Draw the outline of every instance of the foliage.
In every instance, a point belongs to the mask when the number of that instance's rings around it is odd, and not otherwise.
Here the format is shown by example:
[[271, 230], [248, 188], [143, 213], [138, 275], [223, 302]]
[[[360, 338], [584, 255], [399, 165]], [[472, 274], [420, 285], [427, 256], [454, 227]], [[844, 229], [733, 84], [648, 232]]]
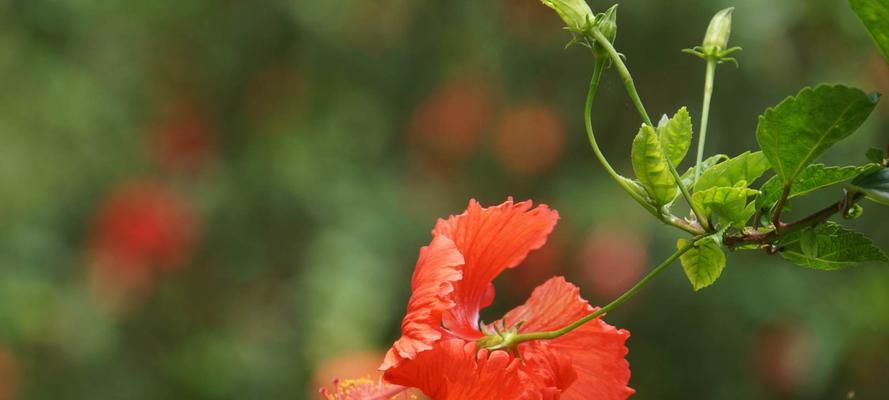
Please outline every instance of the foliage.
[[[709, 238], [705, 238], [695, 244], [694, 248], [681, 256], [680, 260], [684, 271], [694, 290], [697, 291], [714, 283], [720, 276], [726, 264], [726, 257], [722, 249], [719, 244]], [[684, 239], [679, 239], [676, 247], [681, 248], [689, 243]]]
[[868, 30], [887, 63], [889, 63], [889, 0], [850, 0], [851, 6]]
[[840, 225], [833, 222], [828, 222], [787, 235], [779, 241], [784, 248], [780, 255], [798, 265], [813, 269], [832, 270], [845, 268], [861, 262], [878, 261], [889, 265], [889, 258], [864, 235], [844, 228]]
[[767, 110], [760, 118], [756, 136], [760, 146], [784, 185], [792, 184], [803, 169], [827, 150], [842, 139], [849, 136], [864, 122], [876, 105], [879, 97], [876, 93], [866, 94], [860, 90], [839, 86], [827, 86], [823, 85], [815, 88], [805, 88], [797, 95], [786, 99], [775, 107]]
[[632, 157], [633, 167], [639, 180], [656, 206], [660, 207], [672, 201], [678, 193], [676, 182], [669, 170], [668, 160], [674, 164], [680, 163], [684, 158], [690, 145], [692, 131], [691, 120], [687, 110], [683, 107], [671, 118], [664, 117], [656, 128], [646, 125], [642, 126], [633, 142]]
[[[876, 107], [880, 95], [840, 85], [807, 87], [764, 112], [759, 118], [755, 137], [762, 151], [746, 152], [729, 159], [719, 155], [703, 160], [704, 143], [716, 64], [731, 59], [724, 57], [738, 48], [728, 49], [732, 9], [725, 9], [714, 15], [702, 46], [687, 51], [707, 61], [707, 70], [699, 151], [696, 166], [680, 176], [674, 167], [683, 161], [691, 142], [693, 124], [685, 106], [671, 118], [663, 117], [656, 128], [652, 126], [629, 72], [617, 52], [597, 53], [597, 71], [591, 84], [590, 97], [598, 86], [599, 71], [602, 65], [614, 64], [643, 123], [633, 142], [631, 157], [634, 173], [649, 196], [643, 198], [622, 178], [616, 181], [644, 206], [660, 210], [656, 217], [699, 238], [719, 233], [720, 238], [687, 247], [688, 240], [679, 239], [680, 261], [695, 291], [708, 286], [718, 278], [725, 265], [725, 256], [717, 242], [738, 250], [764, 248], [771, 253], [778, 252], [798, 264], [819, 269], [838, 269], [859, 261], [882, 260], [863, 236], [845, 230], [827, 221], [835, 214], [853, 218], [862, 212], [857, 200], [863, 196], [883, 203], [889, 198], [889, 174], [882, 152], [868, 151], [868, 158], [878, 163], [859, 166], [831, 167], [813, 163], [830, 148], [856, 131]], [[851, 190], [836, 204], [795, 222], [786, 223], [781, 220], [788, 200], [805, 196], [818, 189], [853, 179]], [[883, 11], [852, 1], [878, 43], [882, 43], [884, 25], [872, 14]], [[613, 40], [601, 34], [593, 22], [579, 33], [589, 40], [609, 49]], [[683, 219], [671, 213], [680, 192], [691, 210], [690, 217]], [[770, 169], [776, 174], [757, 190], [749, 187]], [[611, 171], [611, 166], [598, 152], [592, 131], [588, 124], [588, 135], [603, 165]], [[766, 227], [760, 227], [762, 212], [769, 216]], [[586, 112], [591, 112], [589, 99]], [[747, 225], [753, 216], [752, 226]]]

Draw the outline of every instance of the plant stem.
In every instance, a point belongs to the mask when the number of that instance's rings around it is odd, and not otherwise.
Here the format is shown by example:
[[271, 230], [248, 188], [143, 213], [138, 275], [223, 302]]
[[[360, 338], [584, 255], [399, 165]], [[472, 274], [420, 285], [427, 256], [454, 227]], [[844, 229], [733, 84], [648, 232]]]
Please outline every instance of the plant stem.
[[654, 206], [649, 203], [643, 196], [631, 187], [625, 178], [618, 174], [613, 168], [607, 160], [599, 147], [592, 128], [591, 115], [591, 110], [593, 101], [597, 92], [602, 73], [606, 65], [606, 60], [596, 59], [596, 62], [593, 75], [591, 79], [585, 105], [584, 118], [586, 131], [588, 139], [595, 155], [604, 168], [614, 181], [618, 183], [626, 192], [644, 208], [657, 218], [662, 219], [661, 215]]
[[736, 247], [749, 244], [770, 244], [782, 236], [810, 227], [823, 223], [830, 219], [835, 214], [845, 212], [859, 200], [865, 196], [861, 193], [857, 192], [849, 192], [841, 200], [826, 207], [806, 217], [794, 222], [783, 224], [781, 230], [774, 229], [766, 232], [760, 232], [746, 233], [735, 235], [725, 235], [723, 243], [730, 248]]
[[703, 103], [699, 141], [698, 145], [696, 162], [694, 183], [696, 183], [701, 173], [701, 165], [703, 161], [704, 150], [708, 125], [710, 106], [714, 84], [715, 71], [716, 67], [716, 60], [712, 58], [708, 58], [706, 68]]
[[783, 186], [782, 193], [779, 199], [774, 208], [773, 212], [771, 216], [771, 221], [774, 227], [775, 231], [780, 231], [783, 227], [780, 218], [785, 204], [789, 196], [791, 188], [791, 183], [788, 182]]
[[[607, 51], [609, 55], [624, 83], [628, 94], [631, 99], [644, 123], [650, 126], [654, 126], [645, 109], [636, 89], [631, 75], [625, 64], [611, 42], [597, 29], [593, 28], [590, 32], [595, 40]], [[702, 218], [703, 214], [695, 206], [687, 189], [682, 183], [681, 176], [679, 175], [671, 161], [667, 158], [666, 160], [672, 174], [684, 197], [701, 225], [706, 228], [708, 222]], [[683, 227], [673, 224], [672, 219], [666, 218], [661, 218], [664, 222], [678, 227], [681, 229], [691, 232]]]
[[647, 113], [635, 87], [632, 76], [618, 53], [611, 43], [598, 29], [594, 28], [591, 33], [597, 42], [609, 53], [610, 57], [616, 68], [625, 86], [629, 96], [643, 121], [650, 126], [654, 126], [651, 121]]
[[675, 252], [651, 271], [637, 283], [623, 294], [612, 302], [596, 311], [587, 315], [567, 326], [557, 330], [543, 332], [523, 333], [517, 335], [511, 340], [512, 344], [516, 344], [527, 341], [536, 340], [544, 340], [555, 339], [616, 308], [634, 296], [654, 278], [681, 256], [693, 248], [698, 238], [696, 238]]
[[674, 179], [687, 203], [688, 203], [690, 208], [697, 219], [698, 223], [707, 230], [709, 230], [709, 222], [704, 218], [704, 214], [695, 204], [692, 200], [691, 195], [688, 190], [682, 182], [682, 179], [669, 157], [664, 156], [664, 158]]
[[666, 215], [660, 212], [640, 193], [632, 187], [626, 178], [617, 173], [608, 161], [602, 152], [598, 144], [592, 127], [591, 114], [593, 101], [596, 95], [598, 89], [602, 74], [606, 66], [607, 61], [602, 59], [596, 59], [596, 62], [593, 75], [591, 79], [585, 104], [584, 119], [586, 132], [589, 142], [596, 157], [603, 167], [613, 180], [627, 192], [633, 199], [654, 216], [666, 224], [671, 225], [677, 228], [694, 235], [702, 234], [703, 230], [673, 215]]

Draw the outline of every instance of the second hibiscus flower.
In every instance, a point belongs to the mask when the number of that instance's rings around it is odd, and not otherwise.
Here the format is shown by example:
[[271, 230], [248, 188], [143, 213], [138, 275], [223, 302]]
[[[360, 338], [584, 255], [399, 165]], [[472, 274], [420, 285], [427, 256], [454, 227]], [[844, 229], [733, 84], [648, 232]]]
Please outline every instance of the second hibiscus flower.
[[394, 343], [381, 367], [388, 382], [407, 387], [416, 387], [435, 400], [474, 399], [625, 399], [635, 392], [627, 386], [630, 376], [625, 343], [630, 334], [596, 319], [556, 339], [520, 343], [514, 351], [480, 350], [476, 342], [494, 337], [496, 329], [516, 329], [519, 333], [549, 331], [562, 328], [597, 310], [580, 297], [578, 288], [559, 277], [552, 278], [536, 288], [527, 302], [507, 313], [502, 320], [486, 325], [479, 321], [479, 311], [492, 303], [495, 294], [492, 281], [504, 270], [517, 266], [530, 252], [542, 246], [558, 220], [558, 213], [543, 204], [533, 208], [531, 201], [514, 203], [511, 199], [498, 206], [483, 208], [474, 199], [463, 214], [437, 221], [431, 243], [422, 249], [411, 282], [412, 292], [402, 324], [402, 336]]

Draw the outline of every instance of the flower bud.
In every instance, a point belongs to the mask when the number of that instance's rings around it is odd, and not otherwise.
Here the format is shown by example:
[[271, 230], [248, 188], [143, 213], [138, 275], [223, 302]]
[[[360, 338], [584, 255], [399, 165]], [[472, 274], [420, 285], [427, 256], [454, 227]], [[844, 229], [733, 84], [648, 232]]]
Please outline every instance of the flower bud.
[[[595, 23], [598, 30], [607, 38], [609, 42], [614, 43], [617, 32], [616, 15], [617, 5], [614, 5], [605, 12], [597, 15]], [[596, 57], [608, 58], [608, 53], [597, 41], [593, 45], [593, 51]]]
[[614, 5], [605, 12], [597, 16], [596, 25], [599, 30], [609, 41], [613, 43], [616, 37], [617, 31], [616, 15], [617, 5]]
[[702, 46], [704, 54], [713, 55], [719, 54], [727, 49], [729, 39], [731, 32], [731, 24], [733, 7], [722, 10], [716, 13], [708, 26]]
[[592, 22], [595, 18], [592, 11], [585, 0], [541, 0], [543, 4], [551, 8], [556, 11], [566, 24], [569, 29], [579, 32], [585, 30], [587, 24]]

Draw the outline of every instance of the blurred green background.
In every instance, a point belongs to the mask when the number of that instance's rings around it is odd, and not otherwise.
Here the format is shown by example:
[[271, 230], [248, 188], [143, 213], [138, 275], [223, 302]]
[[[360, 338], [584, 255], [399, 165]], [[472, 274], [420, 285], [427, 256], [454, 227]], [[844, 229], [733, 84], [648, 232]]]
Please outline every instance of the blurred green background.
[[[414, 261], [436, 218], [461, 212], [471, 197], [492, 205], [510, 196], [550, 204], [563, 218], [546, 247], [498, 280], [498, 301], [482, 315], [488, 319], [523, 301], [532, 288], [554, 274], [568, 275], [594, 304], [613, 299], [674, 248], [676, 232], [650, 219], [611, 183], [593, 158], [582, 129], [582, 105], [593, 62], [587, 51], [562, 48], [568, 38], [555, 14], [535, 0], [442, 1], [388, 0], [149, 1], [5, 0], [0, 5], [0, 399], [309, 399], [331, 379], [369, 373], [398, 334]], [[885, 398], [889, 384], [889, 269], [874, 264], [832, 273], [802, 269], [761, 253], [732, 254], [720, 282], [695, 295], [677, 265], [607, 320], [630, 331], [631, 384], [642, 399], [802, 399]], [[678, 50], [699, 44], [711, 15], [723, 7], [736, 6], [732, 44], [743, 46], [739, 68], [719, 67], [707, 153], [736, 154], [756, 146], [753, 134], [760, 112], [806, 86], [828, 81], [889, 93], [889, 71], [844, 0], [726, 1], [652, 0], [621, 2], [617, 48], [624, 53], [649, 112], [658, 116], [686, 105], [699, 120], [704, 64]], [[594, 106], [594, 125], [612, 162], [629, 175], [629, 145], [640, 123], [617, 77], [609, 70]], [[861, 131], [824, 156], [827, 164], [862, 164], [867, 147], [889, 145], [889, 104], [884, 100]], [[889, 209], [869, 204], [862, 219], [851, 223], [889, 250]], [[841, 188], [825, 189], [821, 201], [834, 201]], [[591, 6], [600, 12], [611, 4], [596, 0]]]

